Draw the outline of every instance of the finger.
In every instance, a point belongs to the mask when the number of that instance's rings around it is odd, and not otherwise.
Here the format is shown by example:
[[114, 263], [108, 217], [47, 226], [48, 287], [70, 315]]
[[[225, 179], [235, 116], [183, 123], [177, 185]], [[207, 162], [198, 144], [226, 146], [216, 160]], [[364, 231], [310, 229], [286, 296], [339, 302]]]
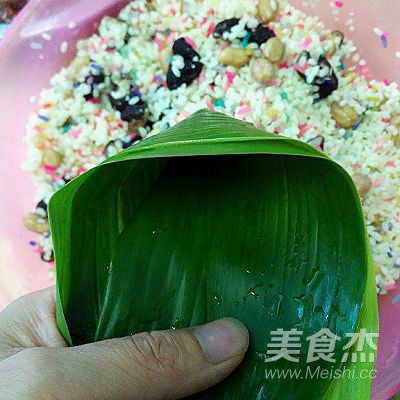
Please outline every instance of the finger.
[[[193, 328], [142, 333], [128, 337], [100, 342], [68, 349], [43, 349], [35, 352], [36, 360], [29, 360], [29, 365], [44, 365], [45, 373], [63, 377], [57, 385], [53, 385], [51, 394], [56, 398], [60, 395], [64, 400], [119, 399], [140, 400], [179, 399], [198, 392], [216, 384], [228, 376], [241, 363], [248, 346], [248, 331], [242, 323], [230, 317]], [[48, 382], [54, 379], [41, 376], [42, 381]], [[34, 381], [38, 381], [37, 376]]]
[[0, 313], [0, 361], [24, 348], [39, 347], [66, 347], [65, 342], [56, 327], [55, 318], [55, 287], [51, 287], [21, 297], [13, 302]]

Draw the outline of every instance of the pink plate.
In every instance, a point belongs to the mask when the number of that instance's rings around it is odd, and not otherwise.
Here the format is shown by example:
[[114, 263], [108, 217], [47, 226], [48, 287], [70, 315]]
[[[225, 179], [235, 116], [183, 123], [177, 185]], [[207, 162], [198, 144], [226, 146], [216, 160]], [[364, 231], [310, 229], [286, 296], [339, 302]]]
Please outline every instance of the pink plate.
[[[37, 96], [42, 87], [48, 86], [50, 77], [74, 56], [74, 45], [77, 40], [88, 36], [96, 30], [99, 21], [103, 15], [115, 15], [128, 0], [31, 0], [28, 5], [15, 20], [0, 44], [0, 80], [1, 84], [0, 123], [1, 130], [0, 155], [0, 309], [13, 299], [27, 292], [45, 287], [52, 283], [48, 272], [49, 268], [34, 252], [34, 247], [28, 243], [36, 238], [24, 228], [21, 221], [23, 214], [30, 211], [33, 206], [34, 190], [30, 176], [22, 170], [21, 166], [25, 157], [24, 130], [29, 114], [35, 110], [35, 103], [30, 102], [30, 96]], [[345, 0], [341, 1], [293, 0], [294, 4], [310, 14], [318, 14], [331, 29], [339, 29], [352, 38], [375, 78], [400, 82], [400, 59], [395, 56], [400, 53], [400, 31], [398, 27], [398, 0], [387, 0], [380, 2], [373, 0]], [[371, 395], [374, 400], [386, 400], [400, 389], [400, 335], [398, 329], [400, 325], [400, 285], [396, 285], [387, 296], [379, 298], [379, 306], [381, 333], [376, 377]], [[60, 53], [60, 47], [63, 41], [68, 42], [68, 52]], [[40, 36], [46, 32], [52, 36], [49, 42]], [[385, 34], [387, 42], [386, 48], [378, 33]], [[309, 3], [314, 7], [305, 7]]]

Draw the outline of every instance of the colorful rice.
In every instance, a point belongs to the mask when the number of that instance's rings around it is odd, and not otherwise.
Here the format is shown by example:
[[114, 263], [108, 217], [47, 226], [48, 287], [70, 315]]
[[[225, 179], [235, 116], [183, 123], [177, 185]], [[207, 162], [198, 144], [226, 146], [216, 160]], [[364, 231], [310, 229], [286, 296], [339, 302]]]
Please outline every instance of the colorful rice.
[[[330, 33], [317, 18], [304, 15], [284, 1], [274, 2], [280, 10], [267, 25], [285, 45], [285, 56], [270, 69], [275, 75], [265, 83], [254, 80], [254, 64], [257, 59], [264, 59], [265, 43], [260, 47], [252, 41], [251, 34], [260, 22], [256, 1], [207, 0], [203, 1], [152, 1], [136, 0], [122, 10], [118, 18], [104, 17], [97, 34], [78, 43], [76, 59], [51, 79], [51, 88], [42, 91], [37, 113], [31, 117], [28, 126], [29, 157], [25, 165], [34, 178], [37, 187], [36, 200], [39, 204], [33, 213], [46, 220], [46, 205], [51, 195], [71, 179], [93, 167], [110, 155], [149, 135], [153, 135], [177, 123], [198, 110], [206, 107], [250, 122], [271, 132], [310, 141], [340, 163], [354, 177], [362, 196], [369, 237], [376, 266], [377, 293], [384, 293], [400, 276], [400, 127], [399, 123], [400, 93], [395, 83], [368, 81], [362, 76], [363, 65], [350, 66], [352, 60], [359, 60], [353, 43], [346, 38], [340, 46], [335, 35]], [[199, 74], [189, 85], [183, 84], [173, 91], [168, 88], [166, 71], [179, 80], [188, 60], [178, 54], [172, 54], [171, 46], [180, 37], [200, 56], [191, 60]], [[322, 54], [338, 78], [338, 88], [320, 100], [312, 82], [331, 73], [326, 65], [318, 66], [317, 61]], [[240, 67], [221, 64], [219, 56], [229, 46], [243, 50], [249, 60]], [[120, 99], [129, 94], [126, 102], [143, 117], [130, 122], [117, 109], [123, 107], [112, 99]], [[212, 34], [219, 22], [236, 16], [241, 21], [219, 39]], [[38, 245], [43, 259], [50, 261], [52, 257], [51, 235], [44, 232]], [[338, 118], [346, 118], [341, 127], [337, 125]], [[301, 55], [303, 51], [309, 52], [302, 64]], [[331, 114], [336, 105], [339, 114]], [[63, 44], [61, 52], [69, 45]]]

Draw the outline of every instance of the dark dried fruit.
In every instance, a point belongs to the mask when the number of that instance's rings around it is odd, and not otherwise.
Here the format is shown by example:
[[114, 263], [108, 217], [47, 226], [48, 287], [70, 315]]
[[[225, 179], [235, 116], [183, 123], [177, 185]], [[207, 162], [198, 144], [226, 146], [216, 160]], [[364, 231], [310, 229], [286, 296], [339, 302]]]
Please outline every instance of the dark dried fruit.
[[104, 154], [106, 157], [110, 157], [118, 153], [122, 150], [122, 140], [118, 139], [117, 140], [113, 140], [109, 142], [106, 146], [104, 150]]
[[213, 35], [215, 38], [222, 38], [223, 34], [226, 32], [230, 32], [232, 28], [233, 27], [239, 23], [239, 19], [237, 18], [232, 18], [220, 22], [217, 24], [214, 30]]
[[202, 70], [203, 66], [202, 62], [186, 61], [184, 67], [181, 71], [181, 76], [179, 77], [175, 76], [170, 65], [167, 75], [167, 85], [170, 90], [176, 89], [180, 86], [185, 83], [189, 85], [199, 76]]
[[92, 61], [89, 65], [89, 75], [85, 78], [84, 83], [88, 84], [91, 88], [90, 93], [85, 95], [84, 98], [87, 100], [93, 99], [95, 97], [94, 95], [94, 91], [98, 84], [102, 83], [105, 81], [105, 77], [104, 70], [102, 67], [97, 64], [93, 62]]
[[259, 24], [255, 30], [250, 31], [250, 34], [249, 43], [256, 43], [260, 46], [264, 43], [269, 39], [276, 36], [274, 32], [275, 31], [273, 31], [267, 27], [266, 27], [261, 24]]
[[131, 139], [129, 141], [125, 142], [123, 140], [122, 144], [122, 148], [125, 149], [129, 148], [130, 147], [135, 143], [138, 141], [142, 140], [142, 137], [139, 135], [132, 135]]
[[323, 151], [324, 150], [325, 138], [321, 135], [319, 135], [307, 141], [307, 143], [308, 143], [313, 146]]
[[130, 147], [135, 143], [138, 141], [143, 140], [141, 136], [137, 134], [138, 135], [132, 135], [130, 139], [128, 141], [124, 141], [120, 139], [110, 141], [106, 146], [104, 150], [104, 154], [108, 157], [115, 155], [123, 149], [126, 149]]
[[113, 108], [121, 112], [122, 111], [129, 105], [129, 101], [124, 97], [125, 98], [116, 99], [110, 95], [108, 95], [110, 102]]
[[[325, 57], [320, 56], [316, 64], [319, 66], [319, 72], [310, 84], [316, 86], [316, 92], [317, 96], [314, 102], [316, 102], [329, 96], [332, 92], [338, 88], [338, 79], [332, 67]], [[300, 55], [297, 62], [301, 64], [304, 59], [307, 61], [311, 59], [311, 54], [307, 51], [303, 51]], [[296, 71], [302, 79], [307, 82], [306, 74], [298, 70]], [[327, 70], [326, 74], [321, 72]]]
[[196, 57], [200, 58], [200, 56], [193, 48], [184, 38], [180, 38], [175, 41], [172, 48], [172, 51], [174, 55], [181, 55], [185, 60], [186, 62], [186, 59], [193, 59]]
[[184, 67], [180, 71], [180, 75], [179, 77], [174, 74], [172, 64], [170, 64], [168, 69], [167, 76], [167, 87], [171, 90], [176, 89], [183, 84], [189, 85], [199, 76], [201, 72], [204, 64], [200, 62], [200, 56], [193, 48], [183, 37], [174, 42], [172, 49], [173, 55], [180, 55], [184, 60]]
[[47, 262], [53, 262], [54, 260], [54, 255], [53, 251], [49, 252], [45, 252], [41, 253], [41, 257], [42, 261]]
[[[143, 117], [147, 106], [145, 102], [140, 98], [141, 94], [139, 90], [136, 86], [132, 85], [130, 89], [130, 94], [122, 98], [116, 99], [110, 95], [108, 96], [111, 104], [114, 109], [120, 111], [121, 115], [121, 119], [127, 122], [134, 120], [141, 120]], [[137, 97], [140, 99], [134, 104], [129, 104], [130, 100], [135, 97]]]
[[48, 207], [47, 203], [43, 200], [41, 200], [36, 206], [36, 212], [43, 214], [45, 216], [47, 216], [47, 211]]
[[[249, 35], [248, 43], [257, 43], [260, 47], [264, 43], [269, 39], [275, 36], [275, 34], [272, 30], [260, 23], [255, 30], [248, 27], [245, 28]], [[214, 30], [213, 36], [216, 38], [223, 38], [223, 33], [228, 32], [229, 33], [234, 26], [238, 24], [240, 20], [237, 18], [232, 18], [223, 21], [217, 24]]]
[[132, 105], [128, 104], [121, 112], [121, 119], [127, 122], [129, 122], [133, 120], [141, 120], [143, 117], [147, 106], [145, 102], [143, 102], [140, 98], [139, 102], [136, 103]]

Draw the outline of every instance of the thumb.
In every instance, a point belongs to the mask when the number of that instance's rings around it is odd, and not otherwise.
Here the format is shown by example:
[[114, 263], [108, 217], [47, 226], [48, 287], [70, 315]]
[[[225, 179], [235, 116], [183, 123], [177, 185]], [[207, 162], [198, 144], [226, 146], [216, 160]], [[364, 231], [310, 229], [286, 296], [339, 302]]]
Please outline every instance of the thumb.
[[[200, 326], [186, 329], [148, 332], [118, 339], [109, 340], [67, 349], [40, 349], [47, 354], [37, 352], [36, 357], [43, 357], [43, 367], [57, 376], [57, 368], [62, 376], [62, 382], [58, 383], [57, 389], [53, 384], [52, 391], [60, 389], [60, 398], [79, 400], [103, 399], [112, 400], [138, 400], [179, 399], [203, 390], [216, 384], [228, 376], [241, 362], [247, 349], [249, 340], [247, 329], [242, 323], [232, 318], [226, 318]], [[55, 379], [45, 379], [47, 383]]]

